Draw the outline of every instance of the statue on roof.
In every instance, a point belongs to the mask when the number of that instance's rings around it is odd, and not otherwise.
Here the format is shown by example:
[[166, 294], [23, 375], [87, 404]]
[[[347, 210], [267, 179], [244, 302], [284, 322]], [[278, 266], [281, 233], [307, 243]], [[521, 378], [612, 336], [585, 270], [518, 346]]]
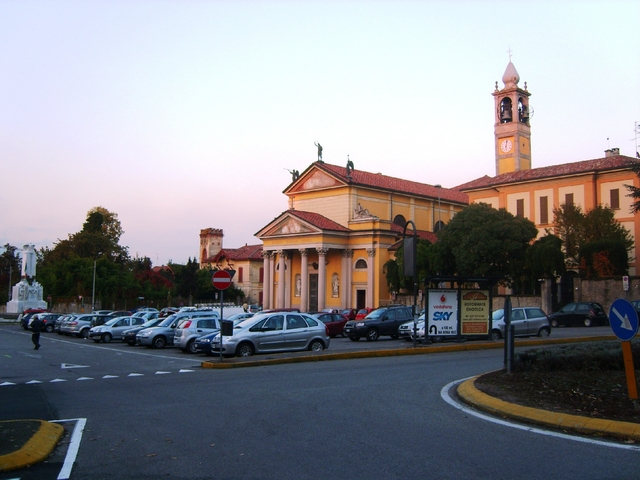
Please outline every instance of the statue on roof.
[[323, 146], [322, 148], [321, 144], [314, 142], [314, 146], [315, 144], [317, 146], [318, 156], [318, 161], [323, 163], [322, 156]]
[[352, 161], [349, 158], [349, 154], [348, 157], [348, 161], [346, 167], [346, 174], [349, 180], [351, 179], [351, 173], [352, 173], [354, 169], [354, 165]]
[[287, 170], [292, 176], [292, 182], [296, 181], [299, 177], [300, 175], [299, 171], [295, 169], [293, 170], [288, 170], [287, 168]]

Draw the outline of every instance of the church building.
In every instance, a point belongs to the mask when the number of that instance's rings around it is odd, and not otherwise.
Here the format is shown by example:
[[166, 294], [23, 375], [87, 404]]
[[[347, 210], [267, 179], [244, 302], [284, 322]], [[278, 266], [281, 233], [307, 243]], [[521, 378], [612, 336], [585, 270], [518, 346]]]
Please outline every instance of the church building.
[[[524, 217], [534, 222], [539, 231], [539, 237], [544, 235], [547, 229], [553, 231], [554, 223], [553, 210], [563, 204], [576, 204], [586, 213], [598, 205], [605, 205], [615, 210], [615, 217], [631, 234], [634, 238], [638, 238], [640, 225], [630, 211], [632, 203], [625, 185], [640, 186], [640, 181], [630, 168], [638, 162], [634, 158], [621, 155], [618, 148], [608, 149], [603, 157], [532, 169], [532, 157], [529, 97], [526, 81], [523, 88], [519, 87], [520, 78], [513, 64], [509, 62], [503, 77], [504, 88], [499, 90], [497, 82], [493, 93], [495, 105], [494, 133], [495, 141], [495, 163], [496, 173], [494, 177], [485, 176], [455, 187], [468, 195], [470, 202], [488, 204], [495, 208], [504, 208], [514, 215]], [[637, 244], [630, 253], [629, 275], [637, 275], [637, 265], [640, 251]]]
[[283, 192], [289, 199], [289, 208], [255, 234], [263, 243], [264, 268], [263, 308], [298, 308], [302, 311], [319, 311], [325, 308], [353, 308], [376, 307], [393, 303], [393, 292], [389, 292], [384, 272], [384, 264], [393, 257], [392, 247], [402, 238], [403, 227], [409, 220], [413, 221], [420, 237], [435, 240], [435, 233], [469, 202], [467, 195], [458, 191], [355, 169], [351, 161], [344, 167], [329, 164], [318, 160], [293, 180]]

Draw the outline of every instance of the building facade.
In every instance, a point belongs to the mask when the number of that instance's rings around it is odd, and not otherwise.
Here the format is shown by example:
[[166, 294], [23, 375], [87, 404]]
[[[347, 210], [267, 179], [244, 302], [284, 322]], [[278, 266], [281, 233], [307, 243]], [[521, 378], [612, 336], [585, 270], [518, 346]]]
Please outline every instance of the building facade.
[[467, 195], [461, 192], [373, 173], [355, 170], [352, 163], [343, 168], [318, 161], [311, 165], [284, 190], [289, 199], [289, 208], [255, 234], [263, 243], [263, 304], [264, 308], [298, 308], [303, 311], [319, 311], [325, 308], [360, 308], [386, 305], [392, 301], [384, 273], [384, 264], [394, 256], [393, 247], [402, 236], [404, 225], [411, 219], [422, 238], [435, 239], [433, 232], [448, 221], [469, 202]]

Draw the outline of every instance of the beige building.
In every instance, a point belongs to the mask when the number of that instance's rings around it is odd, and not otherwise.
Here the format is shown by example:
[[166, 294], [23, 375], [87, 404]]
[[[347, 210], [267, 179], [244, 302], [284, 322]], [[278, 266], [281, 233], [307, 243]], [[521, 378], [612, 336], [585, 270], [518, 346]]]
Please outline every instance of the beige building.
[[376, 307], [390, 303], [392, 296], [388, 289], [383, 267], [393, 256], [392, 246], [402, 237], [403, 225], [409, 220], [413, 221], [421, 237], [433, 239], [439, 225], [445, 224], [468, 203], [467, 195], [458, 191], [363, 171], [328, 164], [318, 161], [310, 166], [283, 191], [289, 197], [289, 208], [255, 234], [263, 242], [264, 270], [263, 297], [264, 308], [299, 308], [303, 311], [318, 311], [324, 308], [353, 308]]

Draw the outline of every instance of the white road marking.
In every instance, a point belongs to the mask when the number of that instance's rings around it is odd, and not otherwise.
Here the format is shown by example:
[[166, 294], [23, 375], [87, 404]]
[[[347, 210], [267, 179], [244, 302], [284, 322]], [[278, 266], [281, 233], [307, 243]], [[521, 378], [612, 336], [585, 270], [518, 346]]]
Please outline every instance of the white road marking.
[[143, 376], [144, 376], [144, 374], [136, 373], [132, 373], [128, 375], [128, 377]]
[[42, 381], [36, 380], [32, 380], [28, 382], [25, 383], [28, 384], [36, 384], [43, 383]]
[[68, 380], [62, 379], [56, 378], [58, 379], [54, 379], [50, 381], [50, 383], [61, 382], [65, 382]]
[[449, 395], [449, 391], [458, 384], [472, 377], [463, 379], [452, 382], [444, 386], [441, 391], [441, 396], [443, 400], [452, 406], [468, 414], [476, 417], [496, 424], [529, 432], [553, 437], [585, 443], [622, 449], [636, 451], [640, 451], [640, 446], [621, 444], [592, 439], [578, 436], [574, 436], [525, 425], [510, 422], [489, 416], [457, 402]]
[[117, 378], [120, 376], [116, 375], [106, 375], [102, 377], [104, 379]]
[[154, 373], [157, 375], [168, 374], [172, 373], [171, 372], [165, 371], [158, 371]]
[[3, 382], [0, 386], [5, 386], [16, 385], [16, 383], [8, 382]]
[[88, 365], [82, 365], [72, 364], [62, 363], [61, 365], [61, 369], [66, 369], [83, 368], [87, 368], [90, 366]]
[[51, 421], [58, 423], [71, 422], [75, 421], [76, 423], [70, 439], [70, 441], [62, 468], [56, 480], [68, 480], [70, 477], [72, 468], [75, 462], [86, 423], [87, 419], [83, 418], [75, 419], [57, 420]]
[[194, 372], [194, 370], [185, 369], [181, 369], [180, 371], [179, 369], [179, 373], [183, 373]]
[[88, 380], [92, 380], [95, 378], [89, 377], [80, 377], [76, 380], [79, 381]]

